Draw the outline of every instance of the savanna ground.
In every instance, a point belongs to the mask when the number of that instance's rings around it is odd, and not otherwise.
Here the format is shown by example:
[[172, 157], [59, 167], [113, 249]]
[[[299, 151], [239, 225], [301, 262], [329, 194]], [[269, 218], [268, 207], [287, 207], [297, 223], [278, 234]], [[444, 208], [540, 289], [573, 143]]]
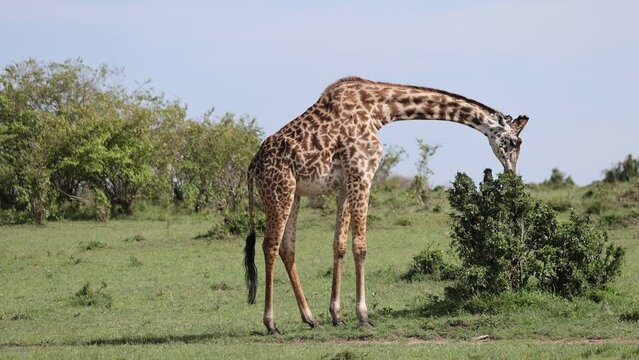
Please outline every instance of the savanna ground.
[[420, 210], [407, 192], [378, 190], [373, 197], [369, 218], [367, 270], [367, 298], [373, 329], [358, 327], [355, 315], [354, 268], [351, 254], [347, 252], [342, 294], [345, 327], [332, 327], [328, 310], [330, 296], [334, 213], [303, 206], [300, 212], [297, 247], [297, 262], [307, 299], [322, 327], [312, 329], [302, 323], [284, 267], [278, 262], [276, 277], [275, 318], [283, 336], [267, 336], [262, 322], [263, 268], [260, 245], [257, 258], [260, 278], [257, 306], [247, 305], [242, 262], [243, 237], [230, 237], [224, 240], [196, 239], [220, 219], [203, 216], [186, 216], [155, 209], [139, 212], [137, 217], [104, 222], [53, 222], [44, 227], [28, 225], [0, 227], [0, 358], [244, 358], [251, 359], [292, 358], [350, 359], [365, 358], [639, 358], [639, 245], [639, 187], [637, 182], [631, 184], [590, 186], [585, 188], [531, 189], [535, 196], [549, 201], [566, 217], [568, 207], [591, 211], [609, 230], [610, 240], [626, 248], [626, 257], [621, 276], [607, 289], [585, 298], [569, 300], [542, 293], [507, 294], [474, 301], [460, 306], [442, 301], [446, 282], [430, 280], [407, 282], [400, 279], [417, 253], [430, 247], [442, 249], [453, 259], [449, 245], [448, 206], [442, 192], [435, 197], [434, 204], [438, 212]]

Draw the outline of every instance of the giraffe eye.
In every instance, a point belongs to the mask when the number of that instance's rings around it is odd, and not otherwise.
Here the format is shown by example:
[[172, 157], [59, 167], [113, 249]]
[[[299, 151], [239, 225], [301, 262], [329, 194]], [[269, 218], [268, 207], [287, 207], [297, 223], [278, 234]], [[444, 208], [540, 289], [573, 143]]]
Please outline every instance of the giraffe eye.
[[513, 147], [517, 147], [521, 145], [522, 141], [521, 139], [517, 138], [515, 139], [510, 139], [510, 146]]

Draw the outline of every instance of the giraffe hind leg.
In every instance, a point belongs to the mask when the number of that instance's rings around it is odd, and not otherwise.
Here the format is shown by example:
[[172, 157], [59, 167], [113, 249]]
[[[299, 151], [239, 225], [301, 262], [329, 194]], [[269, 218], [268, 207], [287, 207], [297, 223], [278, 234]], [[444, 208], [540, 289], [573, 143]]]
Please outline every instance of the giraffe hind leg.
[[273, 311], [274, 287], [274, 278], [276, 261], [285, 230], [286, 225], [294, 199], [293, 190], [288, 194], [276, 194], [263, 192], [263, 202], [265, 206], [267, 228], [265, 238], [263, 244], [263, 248], [265, 263], [265, 303], [263, 321], [269, 334], [280, 334], [279, 329], [275, 326]]
[[312, 328], [316, 327], [319, 323], [316, 321], [311, 312], [304, 294], [296, 267], [295, 258], [296, 223], [300, 200], [300, 196], [295, 196], [287, 222], [279, 252], [288, 274], [296, 299], [299, 309], [302, 321], [306, 323]]

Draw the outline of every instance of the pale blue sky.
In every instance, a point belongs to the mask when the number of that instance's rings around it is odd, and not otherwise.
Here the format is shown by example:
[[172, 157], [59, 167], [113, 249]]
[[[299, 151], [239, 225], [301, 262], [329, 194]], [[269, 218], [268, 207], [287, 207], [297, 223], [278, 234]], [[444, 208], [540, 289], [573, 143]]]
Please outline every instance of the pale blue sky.
[[[524, 141], [518, 169], [527, 181], [538, 182], [548, 177], [552, 168], [557, 166], [583, 185], [601, 177], [601, 172], [630, 153], [639, 155], [639, 105], [637, 86], [639, 82], [639, 1], [447, 1], [434, 6], [424, 1], [225, 1], [199, 1], [101, 0], [71, 1], [0, 0], [0, 66], [33, 57], [47, 62], [82, 57], [88, 65], [107, 64], [124, 68], [130, 85], [150, 78], [155, 88], [188, 104], [190, 116], [197, 117], [213, 106], [218, 115], [228, 111], [256, 117], [268, 135], [304, 111], [332, 81], [349, 74], [377, 80], [435, 87], [465, 95], [511, 115], [526, 114], [532, 119], [522, 134]], [[411, 156], [397, 167], [397, 173], [412, 175], [417, 155], [416, 137], [441, 147], [431, 162], [434, 184], [447, 184], [459, 170], [479, 179], [484, 168], [502, 169], [483, 135], [467, 127], [438, 121], [412, 121], [388, 125], [379, 132], [383, 143], [404, 146]]]

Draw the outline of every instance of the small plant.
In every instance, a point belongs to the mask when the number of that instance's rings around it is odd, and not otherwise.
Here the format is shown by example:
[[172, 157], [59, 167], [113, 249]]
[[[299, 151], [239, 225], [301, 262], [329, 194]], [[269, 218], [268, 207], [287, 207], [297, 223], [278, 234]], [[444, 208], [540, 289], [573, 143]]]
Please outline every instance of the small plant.
[[10, 317], [9, 319], [13, 321], [26, 320], [32, 320], [32, 319], [31, 315], [25, 313], [19, 312], [21, 313], [17, 313]]
[[137, 242], [146, 241], [146, 239], [143, 235], [139, 234], [135, 234], [134, 236], [128, 237], [123, 240], [126, 242]]
[[216, 291], [226, 291], [231, 289], [231, 287], [227, 284], [223, 282], [219, 282], [221, 283], [215, 283], [210, 286], [211, 290]]
[[134, 256], [130, 256], [129, 261], [130, 259], [130, 266], [134, 267], [138, 267], [142, 265], [142, 263], [139, 259]]
[[404, 227], [413, 225], [412, 224], [412, 221], [409, 219], [403, 218], [405, 219], [400, 219], [395, 222], [395, 226], [396, 225]]
[[494, 180], [491, 171], [487, 169], [478, 190], [471, 178], [464, 174], [458, 174], [449, 193], [449, 201], [455, 211], [451, 214], [453, 245], [462, 263], [462, 272], [456, 285], [446, 290], [449, 298], [461, 298], [482, 294], [495, 294], [507, 291], [516, 291], [533, 288], [554, 293], [568, 298], [585, 294], [589, 290], [603, 287], [619, 274], [624, 254], [624, 249], [609, 243], [605, 232], [596, 228], [588, 215], [572, 214], [567, 222], [559, 223], [554, 212], [548, 205], [533, 199], [524, 189], [524, 185], [520, 177], [506, 173]]
[[85, 242], [87, 243], [81, 242], [79, 245], [80, 249], [84, 251], [88, 251], [96, 249], [105, 248], [106, 246], [107, 245], [103, 242], [98, 240], [92, 240], [88, 242]]
[[111, 308], [112, 304], [112, 298], [110, 294], [106, 293], [105, 288], [106, 290], [107, 284], [104, 282], [102, 282], [100, 287], [96, 290], [93, 289], [87, 281], [80, 290], [77, 291], [71, 299], [72, 304], [78, 306], [100, 306], [106, 308]]

